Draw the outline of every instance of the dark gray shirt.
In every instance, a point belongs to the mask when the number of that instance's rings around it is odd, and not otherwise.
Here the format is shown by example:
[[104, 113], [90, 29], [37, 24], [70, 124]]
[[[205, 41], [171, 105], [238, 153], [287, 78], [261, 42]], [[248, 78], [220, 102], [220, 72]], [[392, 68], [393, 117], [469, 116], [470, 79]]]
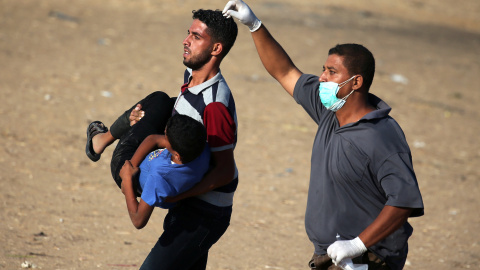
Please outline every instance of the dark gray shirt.
[[[356, 122], [340, 127], [334, 112], [328, 110], [322, 105], [319, 95], [319, 81], [317, 76], [303, 74], [295, 85], [294, 98], [319, 126], [312, 149], [310, 182], [305, 220], [306, 231], [315, 248], [315, 254], [326, 254], [326, 250], [334, 241], [337, 233], [344, 239], [352, 239], [356, 237], [373, 222], [385, 205], [400, 207], [414, 208], [413, 216], [423, 216], [423, 202], [412, 164], [411, 153], [403, 132], [395, 120], [388, 115], [391, 109], [387, 104], [373, 94], [369, 94], [370, 101], [377, 109]], [[403, 266], [407, 253], [407, 240], [414, 229], [408, 223], [388, 237], [369, 249], [386, 261], [393, 270]]]

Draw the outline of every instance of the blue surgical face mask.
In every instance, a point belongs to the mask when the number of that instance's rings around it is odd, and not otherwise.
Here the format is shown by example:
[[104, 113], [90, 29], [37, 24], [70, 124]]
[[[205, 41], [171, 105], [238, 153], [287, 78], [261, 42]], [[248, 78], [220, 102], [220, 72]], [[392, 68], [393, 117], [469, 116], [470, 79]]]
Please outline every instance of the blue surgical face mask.
[[319, 94], [322, 104], [329, 110], [335, 112], [341, 108], [345, 104], [346, 100], [354, 91], [353, 89], [348, 95], [341, 99], [337, 98], [337, 94], [340, 88], [347, 84], [351, 80], [356, 76], [352, 76], [351, 78], [339, 84], [334, 82], [320, 82], [319, 89]]

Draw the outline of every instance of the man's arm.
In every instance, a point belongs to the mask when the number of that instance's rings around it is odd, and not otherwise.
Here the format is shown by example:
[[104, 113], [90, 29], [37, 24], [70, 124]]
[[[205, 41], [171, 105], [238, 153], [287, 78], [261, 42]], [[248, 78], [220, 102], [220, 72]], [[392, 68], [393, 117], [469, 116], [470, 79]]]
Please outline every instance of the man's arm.
[[300, 70], [299, 71], [288, 55], [277, 41], [273, 37], [269, 32], [266, 27], [262, 24], [258, 30], [252, 33], [252, 37], [258, 52], [260, 58], [264, 66], [271, 76], [276, 79], [289, 94], [293, 97], [294, 88], [296, 83], [302, 74]]
[[373, 245], [382, 240], [398, 229], [406, 222], [413, 211], [413, 208], [405, 208], [390, 206], [386, 205], [380, 213], [378, 217], [359, 235], [359, 239], [360, 238], [367, 248]]
[[407, 221], [413, 210], [412, 208], [405, 208], [390, 206], [386, 205], [382, 210], [376, 219], [356, 238], [352, 240], [340, 240], [333, 243], [327, 250], [328, 255], [332, 258], [333, 262], [337, 264], [342, 260], [346, 258], [354, 258], [364, 253], [368, 247], [372, 246], [385, 238], [397, 230]]
[[125, 196], [127, 207], [127, 209], [133, 225], [138, 229], [142, 229], [148, 222], [151, 215], [153, 211], [154, 207], [149, 205], [140, 199], [140, 202], [138, 202], [133, 189], [133, 185], [132, 181], [135, 176], [138, 172], [138, 168], [134, 168], [131, 163], [127, 160], [123, 166], [120, 172], [120, 177], [122, 178], [122, 182], [121, 189]]
[[221, 151], [215, 152], [210, 153], [215, 165], [213, 169], [205, 175], [203, 179], [193, 187], [189, 190], [176, 196], [166, 198], [165, 202], [176, 202], [183, 199], [194, 196], [200, 195], [212, 190], [230, 183], [233, 179], [235, 172], [234, 154], [233, 149], [229, 149]]
[[260, 58], [264, 66], [271, 76], [275, 78], [292, 97], [295, 85], [302, 73], [294, 64], [288, 55], [277, 41], [272, 36], [267, 29], [255, 15], [245, 2], [239, 0], [231, 0], [226, 5], [223, 11], [224, 16], [237, 18], [241, 22], [250, 28], [255, 45]]

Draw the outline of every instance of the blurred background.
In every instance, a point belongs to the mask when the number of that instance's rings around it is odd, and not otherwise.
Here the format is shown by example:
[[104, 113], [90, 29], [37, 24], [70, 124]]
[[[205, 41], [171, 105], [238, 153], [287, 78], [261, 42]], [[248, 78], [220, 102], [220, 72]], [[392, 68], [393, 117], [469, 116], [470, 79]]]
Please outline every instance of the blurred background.
[[[162, 90], [176, 97], [183, 82], [182, 42], [191, 23], [191, 11], [195, 9], [223, 9], [227, 1], [209, 0], [107, 0], [103, 1], [29, 0], [0, 0], [0, 167], [0, 269], [40, 268], [45, 269], [138, 269], [162, 232], [162, 223], [166, 210], [157, 209], [146, 228], [138, 231], [130, 223], [123, 196], [110, 176], [109, 162], [114, 146], [107, 149], [99, 162], [93, 163], [85, 156], [86, 128], [92, 120], [100, 120], [109, 125], [125, 110], [152, 91]], [[406, 269], [476, 269], [480, 262], [479, 204], [480, 152], [478, 137], [480, 124], [478, 80], [480, 76], [480, 0], [397, 1], [386, 0], [286, 1], [252, 1], [247, 2], [303, 73], [320, 74], [329, 48], [339, 43], [361, 43], [372, 51], [377, 60], [377, 70], [371, 91], [393, 107], [391, 114], [403, 128], [412, 151], [414, 166], [425, 204], [425, 216], [409, 220], [414, 227]], [[235, 96], [239, 123], [239, 139], [235, 153], [240, 179], [230, 228], [210, 252], [208, 269], [306, 269], [314, 249], [304, 231], [304, 214], [309, 180], [311, 148], [316, 129], [314, 122], [264, 69], [259, 59], [247, 28], [240, 24], [237, 43], [222, 64], [222, 72]]]

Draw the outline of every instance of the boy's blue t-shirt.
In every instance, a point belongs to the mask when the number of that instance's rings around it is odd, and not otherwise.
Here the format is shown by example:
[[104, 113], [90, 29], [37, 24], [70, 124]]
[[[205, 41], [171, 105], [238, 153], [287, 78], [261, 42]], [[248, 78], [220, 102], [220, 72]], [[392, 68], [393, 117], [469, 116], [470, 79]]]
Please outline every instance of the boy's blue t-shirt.
[[140, 171], [139, 181], [141, 193], [141, 199], [149, 205], [164, 208], [171, 208], [175, 203], [164, 203], [164, 199], [169, 196], [174, 196], [184, 192], [191, 188], [203, 178], [204, 174], [208, 171], [210, 162], [210, 148], [206, 145], [201, 155], [191, 162], [184, 164], [176, 164], [171, 162], [171, 153], [166, 149], [159, 149], [152, 152], [143, 160], [139, 167]]

